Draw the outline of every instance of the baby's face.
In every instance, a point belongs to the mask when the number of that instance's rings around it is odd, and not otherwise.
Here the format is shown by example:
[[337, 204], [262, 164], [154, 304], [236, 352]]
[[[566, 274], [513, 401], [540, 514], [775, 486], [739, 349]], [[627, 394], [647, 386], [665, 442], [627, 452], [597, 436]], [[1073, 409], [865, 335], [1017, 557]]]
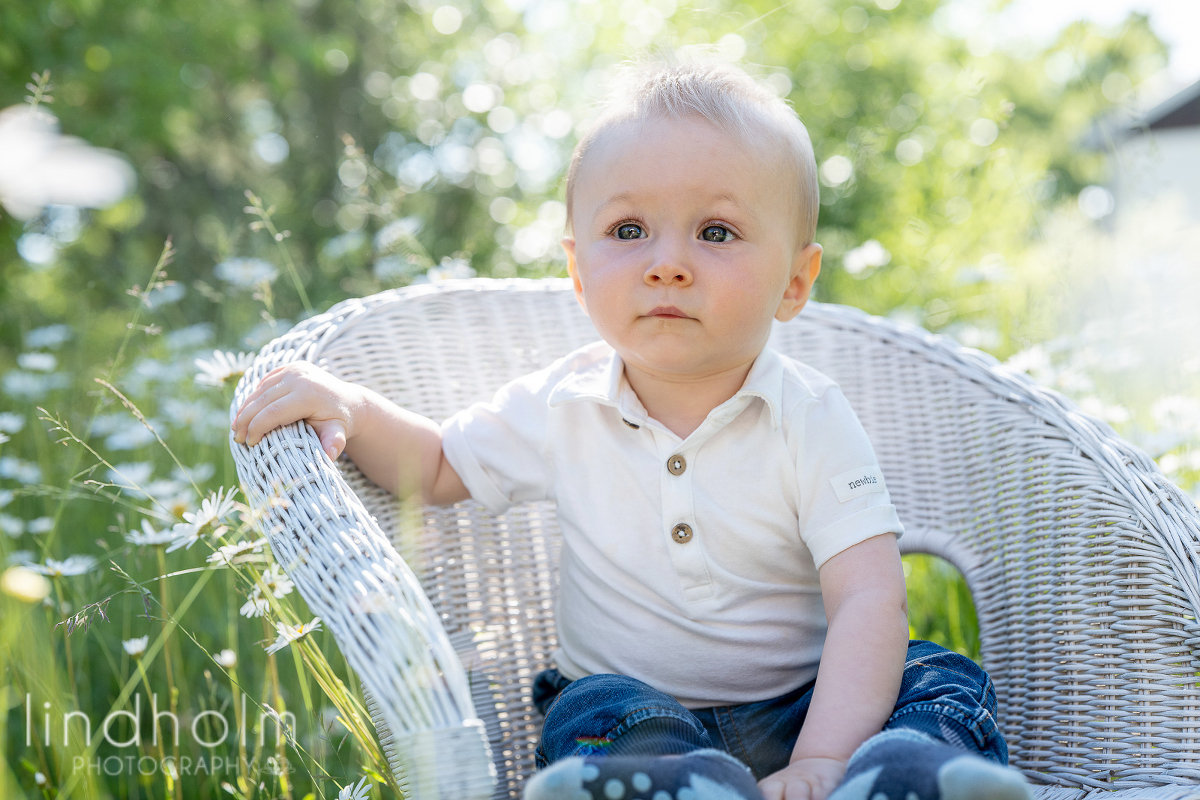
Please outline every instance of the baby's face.
[[573, 197], [573, 238], [563, 239], [578, 297], [599, 333], [630, 365], [664, 377], [701, 378], [750, 363], [766, 343], [773, 318], [789, 319], [801, 310], [819, 270], [821, 246], [799, 247], [795, 180], [766, 140], [761, 151], [752, 152], [742, 141], [699, 117], [626, 123], [606, 131], [593, 142], [579, 170]]

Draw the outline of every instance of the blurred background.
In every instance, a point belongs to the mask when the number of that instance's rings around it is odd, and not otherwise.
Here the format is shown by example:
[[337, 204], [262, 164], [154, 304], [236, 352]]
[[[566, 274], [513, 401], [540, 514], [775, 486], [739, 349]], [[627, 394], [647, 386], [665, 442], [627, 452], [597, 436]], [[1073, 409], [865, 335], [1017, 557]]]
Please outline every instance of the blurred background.
[[[564, 166], [613, 65], [647, 49], [703, 45], [743, 65], [796, 107], [815, 144], [821, 184], [819, 235], [826, 257], [814, 297], [912, 323], [984, 351], [1070, 397], [1149, 453], [1183, 490], [1200, 497], [1200, 48], [1200, 7], [1190, 0], [799, 0], [785, 4], [723, 0], [208, 0], [55, 0], [0, 5], [0, 649], [0, 797], [329, 797], [392, 796], [365, 728], [353, 719], [354, 680], [325, 631], [294, 628], [311, 617], [229, 494], [237, 484], [227, 442], [227, 408], [247, 353], [337, 301], [411, 283], [469, 276], [563, 276]], [[249, 730], [246, 741], [209, 749], [185, 735], [176, 746], [62, 736], [63, 716], [78, 709], [97, 721], [141, 698], [143, 717], [154, 693], [190, 723], [206, 708]], [[913, 634], [978, 658], [978, 635], [968, 590], [952, 567], [934, 558], [906, 557]], [[163, 766], [165, 758], [218, 756], [235, 764], [186, 777]], [[132, 753], [152, 759], [150, 773], [101, 760]], [[272, 739], [272, 712], [290, 715], [294, 738]], [[131, 721], [117, 719], [111, 740], [128, 740]]]

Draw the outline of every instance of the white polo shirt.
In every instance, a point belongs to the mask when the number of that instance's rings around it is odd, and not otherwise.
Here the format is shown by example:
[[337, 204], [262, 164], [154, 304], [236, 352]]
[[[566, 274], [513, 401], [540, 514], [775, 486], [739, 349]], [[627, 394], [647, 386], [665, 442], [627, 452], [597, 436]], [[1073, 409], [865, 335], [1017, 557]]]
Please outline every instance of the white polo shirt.
[[684, 440], [649, 416], [626, 379], [622, 358], [602, 340], [502, 387], [490, 403], [476, 403], [442, 423], [443, 451], [473, 497], [496, 515], [518, 502], [554, 500], [563, 535], [557, 614], [559, 649], [552, 655], [556, 666], [569, 680], [600, 672], [629, 675], [673, 696], [689, 709], [752, 702], [778, 696], [815, 678], [827, 627], [818, 578], [819, 567], [837, 552], [876, 535], [903, 532], [868, 437], [838, 386], [825, 375], [768, 347], [756, 358], [742, 388]]

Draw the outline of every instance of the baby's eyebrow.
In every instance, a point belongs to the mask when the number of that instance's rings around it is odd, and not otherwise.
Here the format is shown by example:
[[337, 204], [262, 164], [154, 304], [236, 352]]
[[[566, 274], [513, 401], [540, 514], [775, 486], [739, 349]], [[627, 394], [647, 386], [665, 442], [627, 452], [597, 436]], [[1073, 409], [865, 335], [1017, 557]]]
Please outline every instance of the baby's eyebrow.
[[[752, 207], [748, 206], [729, 193], [721, 193], [711, 197], [710, 203], [725, 202], [733, 206], [741, 213], [746, 214], [753, 222], [758, 222], [759, 218]], [[600, 213], [610, 206], [635, 199], [635, 194], [630, 191], [622, 191], [607, 199], [597, 207], [596, 214]]]
[[623, 191], [611, 197], [598, 206], [596, 210], [597, 213], [604, 211], [608, 207], [615, 204], [632, 200], [634, 196], [632, 192], [628, 191]]
[[727, 193], [723, 193], [713, 197], [711, 202], [725, 202], [732, 206], [741, 214], [745, 215], [750, 221], [756, 225], [761, 222], [760, 216], [755, 210], [753, 205], [748, 205], [742, 202], [733, 195]]

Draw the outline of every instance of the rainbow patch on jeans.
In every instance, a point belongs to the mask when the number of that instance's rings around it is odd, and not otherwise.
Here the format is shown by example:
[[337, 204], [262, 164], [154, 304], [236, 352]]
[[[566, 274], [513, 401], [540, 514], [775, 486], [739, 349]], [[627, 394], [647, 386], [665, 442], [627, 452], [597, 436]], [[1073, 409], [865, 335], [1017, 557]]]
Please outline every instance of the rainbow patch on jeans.
[[580, 746], [605, 747], [611, 744], [613, 740], [607, 737], [581, 737], [575, 739], [576, 744]]

